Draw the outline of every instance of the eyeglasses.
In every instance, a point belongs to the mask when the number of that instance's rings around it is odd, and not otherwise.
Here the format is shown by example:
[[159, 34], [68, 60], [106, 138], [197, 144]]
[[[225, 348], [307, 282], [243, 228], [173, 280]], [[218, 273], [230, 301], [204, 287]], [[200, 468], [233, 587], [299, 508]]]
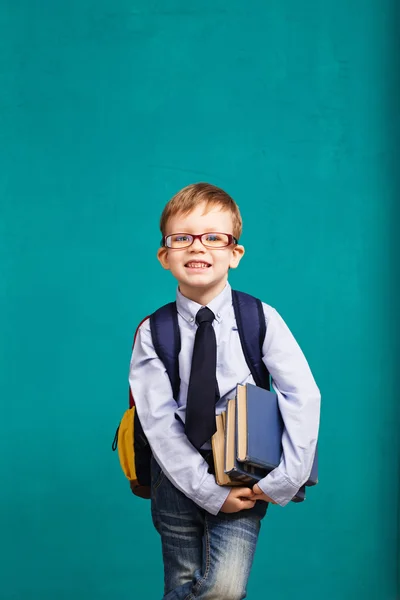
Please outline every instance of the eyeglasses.
[[188, 247], [192, 245], [195, 239], [199, 239], [203, 245], [208, 248], [223, 248], [233, 244], [237, 244], [238, 240], [233, 235], [224, 233], [214, 232], [195, 235], [184, 233], [180, 233], [164, 236], [161, 241], [161, 245], [173, 249], [179, 249]]

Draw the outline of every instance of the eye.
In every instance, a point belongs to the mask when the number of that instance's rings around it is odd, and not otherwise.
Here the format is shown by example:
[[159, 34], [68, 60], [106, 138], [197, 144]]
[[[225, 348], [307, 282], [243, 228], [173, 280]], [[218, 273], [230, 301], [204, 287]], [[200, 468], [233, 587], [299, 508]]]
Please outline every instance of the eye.
[[206, 237], [206, 241], [213, 242], [219, 241], [221, 239], [219, 235], [215, 234], [207, 234]]
[[177, 236], [172, 236], [173, 241], [178, 242], [185, 242], [189, 241], [190, 238], [188, 236], [184, 235], [175, 235]]

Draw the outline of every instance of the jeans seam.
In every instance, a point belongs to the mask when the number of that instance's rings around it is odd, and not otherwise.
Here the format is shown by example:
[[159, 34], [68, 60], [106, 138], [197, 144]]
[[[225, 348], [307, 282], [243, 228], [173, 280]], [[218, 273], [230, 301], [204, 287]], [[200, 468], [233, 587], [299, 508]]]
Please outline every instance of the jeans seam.
[[[183, 599], [186, 600], [195, 600], [196, 595], [197, 596], [208, 577], [210, 568], [210, 550], [209, 535], [209, 531], [207, 521], [207, 517], [205, 517], [205, 528], [206, 562], [205, 571], [203, 577], [193, 586], [193, 590]], [[195, 589], [197, 585], [197, 589]]]

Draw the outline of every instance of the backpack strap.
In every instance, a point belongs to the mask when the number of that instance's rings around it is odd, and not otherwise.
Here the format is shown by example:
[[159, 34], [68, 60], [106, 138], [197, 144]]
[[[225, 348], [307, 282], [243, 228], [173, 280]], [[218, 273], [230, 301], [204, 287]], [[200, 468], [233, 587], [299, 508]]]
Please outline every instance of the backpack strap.
[[264, 313], [261, 301], [251, 295], [241, 292], [232, 290], [232, 299], [234, 311], [244, 356], [256, 385], [269, 390], [270, 388], [270, 374], [262, 359], [262, 349], [266, 333], [266, 325]]
[[150, 317], [150, 326], [153, 344], [155, 350], [165, 367], [170, 380], [173, 392], [173, 397], [177, 402], [180, 388], [179, 361], [178, 359], [181, 347], [181, 343], [177, 312], [176, 302], [172, 302], [156, 310]]
[[[149, 317], [150, 316], [146, 316], [139, 324], [136, 329], [132, 346], [132, 352], [134, 347], [134, 346], [138, 332], [141, 326]], [[131, 390], [130, 386], [128, 386], [129, 388], [129, 407], [132, 408], [135, 404], [135, 403]]]

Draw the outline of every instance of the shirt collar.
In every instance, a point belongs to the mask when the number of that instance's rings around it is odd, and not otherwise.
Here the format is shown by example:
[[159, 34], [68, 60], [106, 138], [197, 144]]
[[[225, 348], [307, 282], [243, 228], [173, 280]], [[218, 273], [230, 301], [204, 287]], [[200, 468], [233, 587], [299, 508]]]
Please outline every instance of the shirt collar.
[[[220, 323], [224, 315], [225, 310], [231, 306], [232, 302], [232, 294], [230, 285], [227, 281], [225, 288], [206, 306], [214, 313], [216, 321]], [[182, 295], [178, 287], [176, 297], [177, 312], [190, 324], [195, 325], [196, 321], [195, 320], [197, 313], [203, 306], [194, 301], [189, 299]]]

